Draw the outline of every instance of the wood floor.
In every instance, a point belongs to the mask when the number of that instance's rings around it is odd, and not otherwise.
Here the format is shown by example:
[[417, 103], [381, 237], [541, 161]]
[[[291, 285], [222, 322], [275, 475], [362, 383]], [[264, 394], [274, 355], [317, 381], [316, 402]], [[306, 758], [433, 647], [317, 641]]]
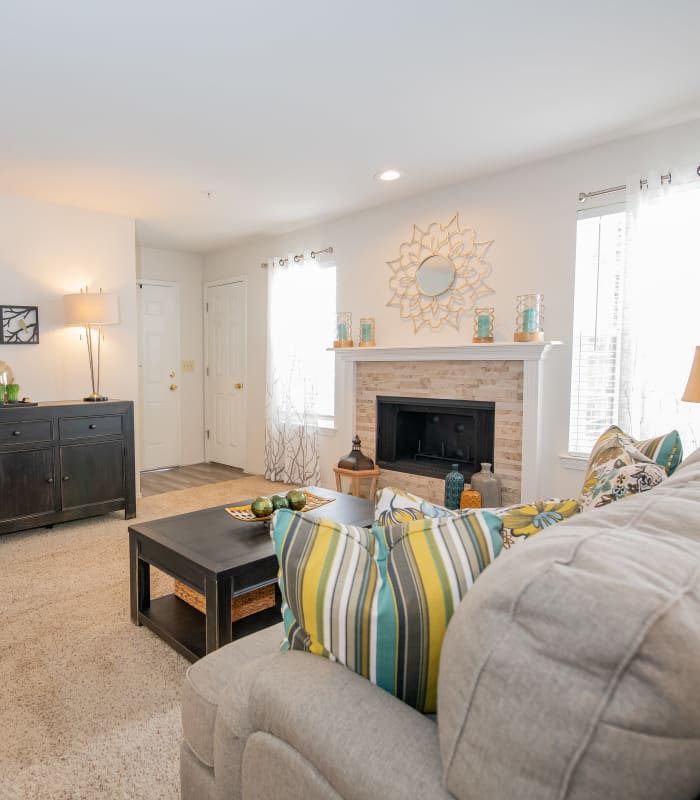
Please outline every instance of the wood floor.
[[246, 477], [250, 475], [242, 470], [211, 462], [161, 470], [140, 473], [142, 497], [144, 497], [176, 490], [194, 487]]

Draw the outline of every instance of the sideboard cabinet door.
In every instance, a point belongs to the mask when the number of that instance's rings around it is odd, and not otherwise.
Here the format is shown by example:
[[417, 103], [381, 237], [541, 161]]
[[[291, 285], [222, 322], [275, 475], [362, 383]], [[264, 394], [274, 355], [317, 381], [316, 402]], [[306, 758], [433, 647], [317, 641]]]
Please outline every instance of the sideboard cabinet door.
[[53, 449], [49, 446], [28, 450], [0, 453], [0, 521], [33, 516], [54, 512], [56, 508], [53, 457]]
[[60, 477], [62, 508], [67, 509], [124, 498], [124, 466], [123, 445], [121, 441], [102, 442], [60, 446]]

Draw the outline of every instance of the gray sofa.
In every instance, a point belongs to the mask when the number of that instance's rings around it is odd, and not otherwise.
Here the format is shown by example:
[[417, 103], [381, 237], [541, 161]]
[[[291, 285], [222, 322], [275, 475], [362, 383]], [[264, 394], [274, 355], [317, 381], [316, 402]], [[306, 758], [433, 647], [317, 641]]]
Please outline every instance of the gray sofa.
[[268, 629], [219, 650], [190, 667], [184, 689], [181, 782], [183, 800], [218, 798], [346, 798], [350, 800], [407, 798], [616, 800], [692, 800], [700, 795], [700, 453], [696, 452], [662, 485], [645, 494], [580, 515], [502, 554], [479, 578], [450, 622], [441, 656], [436, 723], [336, 663], [300, 652], [278, 653], [282, 627]]

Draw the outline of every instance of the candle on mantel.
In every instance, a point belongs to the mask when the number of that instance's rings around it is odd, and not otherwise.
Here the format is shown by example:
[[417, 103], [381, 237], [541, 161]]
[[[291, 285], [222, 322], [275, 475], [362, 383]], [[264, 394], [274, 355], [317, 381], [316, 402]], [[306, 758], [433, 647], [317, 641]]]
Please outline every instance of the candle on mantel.
[[523, 311], [523, 332], [528, 333], [535, 332], [537, 329], [537, 312], [535, 308], [525, 308]]
[[477, 320], [477, 336], [480, 338], [487, 338], [491, 335], [490, 330], [490, 318], [488, 314], [479, 314]]
[[339, 322], [337, 325], [337, 337], [338, 341], [347, 341], [348, 339], [347, 324], [344, 322]]
[[362, 322], [361, 327], [361, 342], [368, 342], [372, 341], [372, 328], [371, 323], [367, 322]]

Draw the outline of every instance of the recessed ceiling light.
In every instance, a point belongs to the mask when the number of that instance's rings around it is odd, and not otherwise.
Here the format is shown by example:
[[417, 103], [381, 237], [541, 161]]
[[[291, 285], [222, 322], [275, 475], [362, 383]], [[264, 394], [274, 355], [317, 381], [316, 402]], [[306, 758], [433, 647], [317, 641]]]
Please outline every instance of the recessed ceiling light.
[[388, 169], [378, 173], [374, 177], [379, 180], [387, 182], [394, 181], [398, 179], [402, 176], [402, 172], [396, 169]]

